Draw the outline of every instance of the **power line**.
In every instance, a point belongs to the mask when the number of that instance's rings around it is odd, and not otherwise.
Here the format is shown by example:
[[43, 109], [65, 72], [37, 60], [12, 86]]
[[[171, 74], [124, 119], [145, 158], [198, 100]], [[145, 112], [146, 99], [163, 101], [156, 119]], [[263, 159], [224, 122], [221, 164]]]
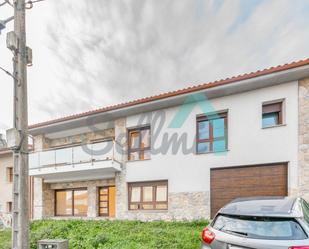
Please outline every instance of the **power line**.
[[46, 0], [30, 0], [25, 3], [30, 6], [25, 7], [27, 8], [25, 9], [32, 9], [33, 8], [33, 4], [44, 1]]
[[0, 3], [0, 7], [6, 4], [11, 5], [9, 6], [14, 7], [12, 3], [8, 0], [4, 0], [4, 2]]
[[11, 0], [6, 0], [4, 1], [12, 7], [14, 7], [13, 4], [9, 1]]
[[31, 0], [26, 3], [35, 3], [44, 1], [46, 0], [35, 0], [31, 1]]
[[[46, 0], [30, 0], [25, 3], [27, 4], [30, 6], [26, 8], [28, 9], [31, 9], [33, 6], [33, 4], [44, 1]], [[15, 6], [9, 1], [11, 0], [4, 0], [4, 2], [0, 3], [0, 7], [5, 5], [6, 4], [11, 5], [9, 6], [13, 7]]]
[[0, 65], [0, 70], [1, 70], [7, 74], [8, 75], [14, 78], [15, 80], [15, 76], [11, 73], [2, 67]]

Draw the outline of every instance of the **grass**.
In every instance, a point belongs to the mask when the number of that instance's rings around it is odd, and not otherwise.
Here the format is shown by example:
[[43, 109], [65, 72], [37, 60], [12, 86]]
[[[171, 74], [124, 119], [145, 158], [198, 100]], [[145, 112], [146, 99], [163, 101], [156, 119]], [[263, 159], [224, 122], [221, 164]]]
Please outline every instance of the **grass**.
[[[37, 249], [37, 240], [44, 239], [68, 239], [70, 244], [70, 249], [195, 249], [200, 248], [201, 242], [201, 230], [209, 223], [206, 221], [184, 222], [165, 222], [161, 221], [151, 222], [129, 221], [86, 221], [78, 220], [62, 221], [45, 220], [41, 221], [36, 221], [31, 224], [31, 249]], [[10, 231], [4, 231], [0, 233], [0, 249], [10, 249]]]
[[0, 249], [6, 249], [10, 248], [10, 247], [11, 231], [9, 230], [3, 230], [5, 231], [0, 231]]

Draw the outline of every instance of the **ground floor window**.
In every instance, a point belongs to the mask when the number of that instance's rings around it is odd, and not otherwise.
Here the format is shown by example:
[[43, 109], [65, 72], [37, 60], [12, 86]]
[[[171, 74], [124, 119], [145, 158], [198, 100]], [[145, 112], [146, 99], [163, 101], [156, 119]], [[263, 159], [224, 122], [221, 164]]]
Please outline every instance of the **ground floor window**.
[[87, 215], [88, 205], [88, 194], [87, 189], [72, 189], [68, 190], [56, 190], [55, 193], [55, 215], [58, 216], [85, 216]]
[[168, 210], [168, 181], [158, 181], [156, 182], [128, 183], [129, 195], [129, 210]]

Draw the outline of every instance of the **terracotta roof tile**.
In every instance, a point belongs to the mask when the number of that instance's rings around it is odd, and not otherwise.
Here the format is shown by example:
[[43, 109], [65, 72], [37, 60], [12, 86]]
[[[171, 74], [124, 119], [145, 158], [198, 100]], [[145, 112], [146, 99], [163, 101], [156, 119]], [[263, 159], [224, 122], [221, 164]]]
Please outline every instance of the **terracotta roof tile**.
[[33, 129], [65, 121], [67, 121], [92, 115], [105, 112], [133, 106], [140, 104], [146, 103], [171, 97], [175, 96], [189, 93], [206, 89], [228, 84], [257, 77], [295, 68], [307, 65], [309, 65], [309, 58], [303, 60], [297, 61], [291, 63], [287, 63], [283, 65], [279, 65], [275, 67], [271, 67], [266, 69], [260, 70], [254, 72], [242, 74], [237, 76], [232, 76], [232, 77], [214, 81], [185, 88], [156, 95], [138, 99], [126, 102], [97, 109], [81, 113], [71, 115], [48, 121], [35, 124], [29, 126], [29, 129]]

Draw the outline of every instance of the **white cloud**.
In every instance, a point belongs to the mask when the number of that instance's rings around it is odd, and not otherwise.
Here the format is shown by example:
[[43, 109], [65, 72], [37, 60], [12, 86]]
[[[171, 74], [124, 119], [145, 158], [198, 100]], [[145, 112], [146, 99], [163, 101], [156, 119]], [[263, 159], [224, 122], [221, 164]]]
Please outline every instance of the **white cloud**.
[[[55, 1], [47, 0], [28, 12], [28, 43], [34, 50], [34, 67], [29, 69], [29, 119], [31, 123], [57, 117], [135, 98], [141, 97], [233, 75], [263, 68], [304, 58], [309, 56], [309, 21], [305, 10], [309, 9], [308, 1], [304, 0], [289, 1], [285, 0], [252, 1], [253, 6], [248, 13], [246, 0], [209, 1], [205, 0], [112, 0], [94, 0], [90, 1], [60, 0]], [[11, 125], [11, 79], [0, 73], [0, 89], [3, 96], [0, 101], [0, 122]], [[10, 54], [5, 47], [4, 35], [0, 35], [0, 65], [10, 66]], [[247, 14], [247, 18], [240, 18]]]

